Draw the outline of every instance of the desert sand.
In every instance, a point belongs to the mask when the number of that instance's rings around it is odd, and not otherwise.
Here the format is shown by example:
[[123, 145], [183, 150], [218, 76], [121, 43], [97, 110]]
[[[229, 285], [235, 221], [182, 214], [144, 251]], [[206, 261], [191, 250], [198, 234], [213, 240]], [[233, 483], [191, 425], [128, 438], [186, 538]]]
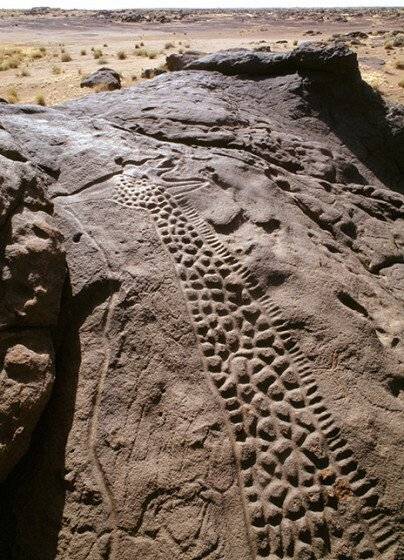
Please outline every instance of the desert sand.
[[0, 96], [10, 102], [33, 103], [53, 105], [88, 94], [88, 90], [80, 88], [81, 79], [102, 66], [108, 66], [122, 74], [122, 86], [127, 87], [141, 79], [143, 70], [164, 65], [166, 54], [185, 51], [189, 49], [208, 52], [237, 47], [250, 48], [270, 47], [273, 52], [284, 52], [305, 41], [323, 41], [328, 43], [341, 39], [357, 53], [363, 78], [385, 97], [402, 103], [404, 99], [404, 10], [397, 9], [349, 10], [280, 10], [203, 11], [193, 10], [111, 12], [44, 10], [38, 9], [24, 12], [0, 10], [0, 71]]

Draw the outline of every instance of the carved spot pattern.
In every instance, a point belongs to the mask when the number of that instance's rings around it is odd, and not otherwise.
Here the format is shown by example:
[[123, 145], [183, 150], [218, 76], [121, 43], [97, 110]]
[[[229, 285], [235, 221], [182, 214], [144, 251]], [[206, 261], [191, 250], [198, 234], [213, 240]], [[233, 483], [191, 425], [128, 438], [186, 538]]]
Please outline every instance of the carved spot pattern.
[[379, 508], [375, 484], [358, 465], [321, 397], [308, 360], [301, 352], [278, 308], [264, 292], [248, 270], [228, 251], [182, 195], [173, 197], [162, 187], [143, 179], [136, 179], [123, 175], [118, 180], [113, 200], [124, 207], [146, 210], [153, 219], [160, 237], [173, 260], [204, 358], [204, 366], [211, 385], [215, 387], [232, 434], [234, 448], [240, 475], [242, 499], [250, 522], [249, 532], [253, 535], [256, 558], [261, 559], [282, 559], [311, 560], [329, 558], [359, 559], [378, 558], [396, 542], [393, 530]]

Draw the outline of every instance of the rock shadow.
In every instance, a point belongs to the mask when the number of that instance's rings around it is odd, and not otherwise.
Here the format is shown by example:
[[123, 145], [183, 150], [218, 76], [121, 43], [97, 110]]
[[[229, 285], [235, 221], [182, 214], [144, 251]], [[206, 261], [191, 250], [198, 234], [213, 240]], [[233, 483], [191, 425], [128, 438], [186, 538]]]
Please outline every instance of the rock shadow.
[[301, 95], [317, 118], [323, 121], [327, 126], [357, 158], [362, 163], [385, 185], [398, 193], [404, 193], [404, 109], [399, 105], [387, 104], [379, 93], [362, 80], [339, 80], [316, 76], [304, 78]]
[[116, 282], [107, 280], [95, 283], [73, 297], [69, 276], [67, 276], [63, 292], [59, 321], [54, 333], [56, 374], [54, 387], [48, 404], [33, 434], [30, 449], [0, 488], [0, 559], [9, 560], [52, 560], [56, 557], [60, 531], [62, 527], [66, 496], [69, 489], [69, 483], [65, 466], [66, 446], [74, 415], [81, 358], [79, 331], [86, 317], [116, 289]]

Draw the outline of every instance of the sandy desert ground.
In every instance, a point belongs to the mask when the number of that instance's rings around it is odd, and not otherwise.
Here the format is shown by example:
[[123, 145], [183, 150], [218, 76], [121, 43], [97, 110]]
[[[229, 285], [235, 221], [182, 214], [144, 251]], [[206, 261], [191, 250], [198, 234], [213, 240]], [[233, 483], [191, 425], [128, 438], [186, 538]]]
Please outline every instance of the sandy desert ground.
[[199, 10], [97, 12], [50, 10], [13, 11], [0, 10], [0, 96], [10, 102], [30, 102], [51, 105], [88, 94], [89, 90], [80, 88], [81, 79], [101, 66], [112, 67], [122, 74], [124, 88], [142, 79], [142, 70], [163, 65], [167, 54], [191, 49], [207, 52], [236, 47], [259, 48], [270, 46], [272, 51], [285, 51], [304, 41], [343, 41], [357, 52], [363, 77], [384, 96], [400, 103], [404, 103], [404, 9], [344, 10], [307, 10], [203, 11]]

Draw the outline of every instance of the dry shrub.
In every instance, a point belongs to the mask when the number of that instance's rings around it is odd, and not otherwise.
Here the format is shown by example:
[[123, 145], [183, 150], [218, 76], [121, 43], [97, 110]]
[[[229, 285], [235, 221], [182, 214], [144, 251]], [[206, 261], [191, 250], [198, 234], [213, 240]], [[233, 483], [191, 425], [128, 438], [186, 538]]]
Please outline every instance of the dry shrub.
[[5, 71], [10, 69], [14, 69], [18, 68], [21, 63], [24, 59], [26, 55], [21, 49], [11, 48], [4, 48], [0, 50], [0, 71]]
[[16, 88], [11, 88], [7, 91], [6, 96], [6, 98], [8, 102], [12, 104], [17, 103], [18, 103], [19, 99], [19, 96], [17, 91]]
[[98, 59], [102, 58], [103, 54], [103, 51], [100, 49], [94, 49], [93, 51], [93, 55], [94, 59]]
[[86, 49], [81, 49], [80, 54], [81, 56], [85, 56], [87, 53]]
[[35, 101], [38, 105], [45, 106], [46, 106], [46, 101], [44, 95], [40, 92], [35, 95]]
[[393, 40], [393, 46], [396, 47], [404, 47], [404, 33], [400, 33], [396, 35]]
[[117, 52], [117, 58], [120, 60], [125, 60], [127, 57], [127, 55], [125, 51], [122, 50]]
[[35, 49], [31, 54], [30, 56], [31, 60], [38, 60], [44, 57], [44, 52], [43, 52], [39, 49]]
[[60, 60], [64, 63], [72, 61], [72, 58], [69, 53], [65, 52], [63, 53], [62, 54]]
[[134, 54], [137, 56], [142, 57], [146, 57], [150, 59], [152, 59], [156, 58], [158, 54], [159, 54], [157, 50], [153, 49], [143, 48], [138, 48], [140, 49], [136, 50]]
[[55, 75], [60, 75], [62, 71], [62, 70], [59, 66], [55, 65], [53, 66], [52, 67], [52, 74]]
[[165, 44], [165, 48], [166, 50], [175, 48], [175, 44], [172, 42], [166, 42]]

